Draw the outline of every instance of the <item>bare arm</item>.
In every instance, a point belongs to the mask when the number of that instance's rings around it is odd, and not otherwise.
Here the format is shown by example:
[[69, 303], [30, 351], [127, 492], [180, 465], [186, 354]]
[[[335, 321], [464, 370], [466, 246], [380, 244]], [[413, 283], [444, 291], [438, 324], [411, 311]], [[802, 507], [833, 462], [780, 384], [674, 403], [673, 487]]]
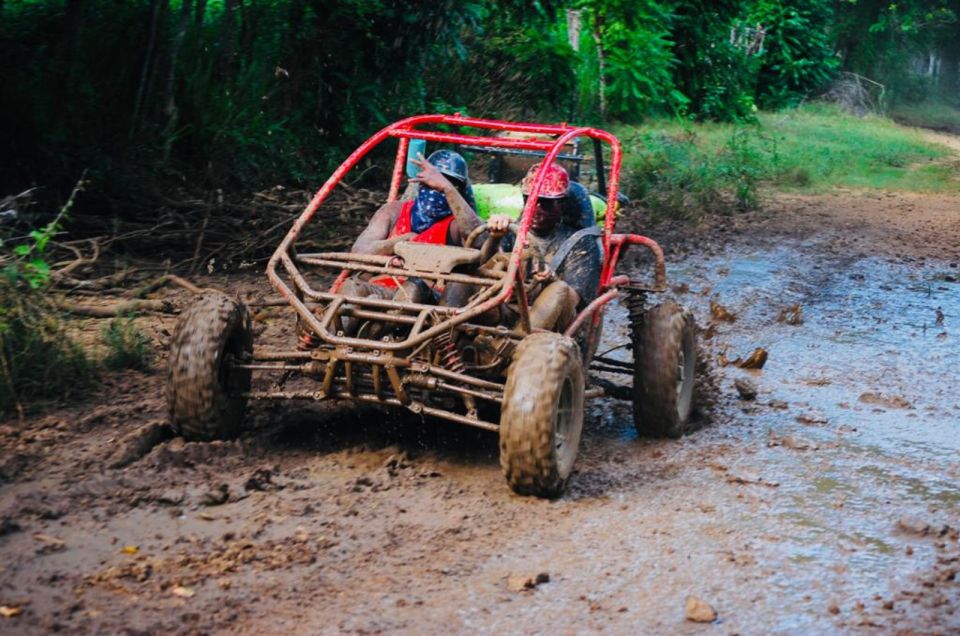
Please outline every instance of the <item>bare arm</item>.
[[487, 223], [488, 235], [481, 248], [481, 263], [487, 262], [497, 251], [503, 238], [509, 230], [509, 226], [513, 219], [507, 215], [495, 214], [489, 218]]
[[391, 254], [394, 246], [398, 241], [411, 239], [416, 234], [410, 233], [390, 239], [388, 237], [402, 206], [400, 202], [392, 202], [384, 205], [375, 213], [366, 227], [356, 240], [351, 249], [352, 253], [373, 254]]
[[413, 180], [424, 186], [443, 193], [448, 201], [456, 222], [451, 228], [451, 239], [457, 244], [462, 244], [463, 240], [477, 227], [482, 224], [481, 220], [454, 185], [434, 166], [421, 157], [412, 161], [422, 170]]

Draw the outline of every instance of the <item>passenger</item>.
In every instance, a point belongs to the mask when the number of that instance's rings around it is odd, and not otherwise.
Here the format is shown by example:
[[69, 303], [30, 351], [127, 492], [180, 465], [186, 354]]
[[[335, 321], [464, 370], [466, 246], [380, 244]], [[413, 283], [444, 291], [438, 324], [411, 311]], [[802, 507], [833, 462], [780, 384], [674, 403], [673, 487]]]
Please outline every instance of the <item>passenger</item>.
[[[422, 156], [412, 161], [422, 170], [413, 180], [419, 184], [416, 198], [409, 201], [394, 201], [383, 205], [374, 215], [351, 249], [353, 253], [390, 255], [398, 242], [407, 240], [435, 244], [462, 245], [463, 240], [482, 222], [468, 201], [469, 181], [466, 162], [462, 156], [450, 150], [437, 150], [424, 160]], [[436, 300], [430, 286], [419, 280], [404, 281], [398, 290], [394, 277], [380, 277], [369, 280], [353, 277], [344, 282], [340, 290], [346, 295], [365, 296], [372, 295], [411, 302], [428, 302]]]
[[[601, 232], [594, 222], [582, 227], [587, 220], [577, 195], [571, 196], [571, 183], [565, 169], [555, 163], [548, 170], [541, 188], [528, 235], [528, 243], [537, 253], [539, 262], [529, 274], [543, 285], [532, 304], [530, 318], [532, 328], [561, 331], [571, 324], [579, 311], [595, 298], [598, 291], [603, 257], [599, 236]], [[488, 221], [488, 231], [495, 241], [504, 236], [513, 219], [506, 215], [492, 215]], [[525, 204], [542, 164], [538, 164], [531, 167], [521, 183], [521, 189]]]
[[[460, 245], [470, 232], [482, 223], [468, 200], [472, 200], [466, 162], [462, 156], [450, 150], [437, 150], [425, 160], [422, 155], [412, 160], [421, 170], [412, 180], [419, 186], [414, 200], [388, 202], [379, 208], [352, 246], [351, 253], [386, 255], [393, 254], [394, 246], [403, 240], [426, 243]], [[346, 296], [365, 297], [371, 296], [389, 300], [417, 303], [436, 303], [439, 296], [438, 289], [419, 278], [404, 279], [392, 276], [378, 276], [371, 278], [364, 274], [357, 274], [344, 281], [338, 290]], [[298, 324], [299, 346], [303, 349], [309, 349], [319, 344], [317, 337]], [[362, 321], [356, 318], [343, 319], [343, 333], [353, 336], [358, 332]], [[384, 324], [373, 324], [367, 337], [379, 337], [385, 328]]]

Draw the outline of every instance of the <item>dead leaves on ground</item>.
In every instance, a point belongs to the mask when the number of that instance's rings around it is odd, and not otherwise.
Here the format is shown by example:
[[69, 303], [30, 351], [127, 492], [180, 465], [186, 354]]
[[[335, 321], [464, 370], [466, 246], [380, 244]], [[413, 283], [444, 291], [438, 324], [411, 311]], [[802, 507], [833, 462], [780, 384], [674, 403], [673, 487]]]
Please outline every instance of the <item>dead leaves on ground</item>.
[[738, 357], [732, 361], [728, 359], [725, 353], [721, 352], [717, 357], [717, 362], [720, 367], [734, 365], [744, 369], [762, 369], [768, 358], [768, 353], [763, 347], [757, 347], [750, 355], [745, 358]]
[[712, 299], [709, 304], [711, 315], [714, 320], [731, 323], [736, 321], [737, 317], [735, 314], [722, 305]]

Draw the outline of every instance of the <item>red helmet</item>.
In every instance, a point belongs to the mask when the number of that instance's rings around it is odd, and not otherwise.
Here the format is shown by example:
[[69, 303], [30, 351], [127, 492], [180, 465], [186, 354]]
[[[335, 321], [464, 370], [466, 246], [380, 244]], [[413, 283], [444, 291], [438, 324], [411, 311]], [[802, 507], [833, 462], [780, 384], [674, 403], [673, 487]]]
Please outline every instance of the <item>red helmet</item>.
[[[548, 169], [539, 193], [540, 198], [560, 199], [566, 196], [570, 181], [567, 171], [562, 167], [553, 163]], [[521, 182], [521, 190], [523, 195], [529, 195], [542, 165], [542, 163], [537, 163], [531, 167]]]

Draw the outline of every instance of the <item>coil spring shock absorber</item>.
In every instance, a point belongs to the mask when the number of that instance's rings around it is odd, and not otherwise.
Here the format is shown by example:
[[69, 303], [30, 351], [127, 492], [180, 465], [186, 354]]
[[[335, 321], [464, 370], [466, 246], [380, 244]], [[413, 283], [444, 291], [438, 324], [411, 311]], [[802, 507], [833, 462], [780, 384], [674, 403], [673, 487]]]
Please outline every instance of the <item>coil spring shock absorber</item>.
[[450, 371], [461, 373], [465, 372], [465, 366], [459, 352], [452, 340], [450, 332], [443, 332], [434, 339], [436, 343], [439, 351], [443, 367]]
[[[434, 340], [437, 346], [440, 356], [441, 363], [447, 370], [458, 373], [462, 373], [466, 370], [461, 355], [452, 339], [450, 331], [445, 331], [438, 335]], [[467, 416], [474, 419], [477, 419], [477, 413], [476, 402], [473, 396], [464, 394], [462, 396]]]
[[632, 331], [643, 323], [646, 311], [646, 292], [642, 290], [638, 290], [624, 287], [623, 291], [627, 293], [624, 301], [627, 306]]

